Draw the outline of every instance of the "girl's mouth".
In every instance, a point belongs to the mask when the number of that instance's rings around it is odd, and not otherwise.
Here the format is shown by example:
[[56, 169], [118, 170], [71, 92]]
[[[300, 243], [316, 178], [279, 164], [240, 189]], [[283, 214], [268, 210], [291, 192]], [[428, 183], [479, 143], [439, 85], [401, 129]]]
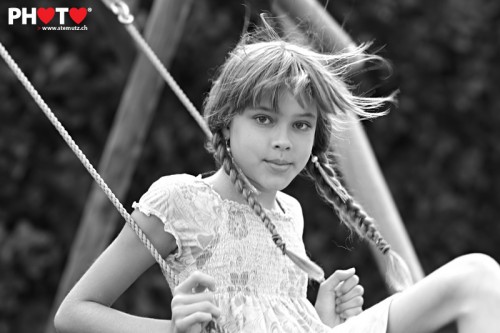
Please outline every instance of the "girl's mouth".
[[291, 165], [292, 163], [282, 159], [273, 159], [271, 160], [264, 160], [268, 163], [270, 163], [281, 166], [286, 165]]
[[283, 172], [288, 170], [293, 165], [290, 162], [282, 160], [265, 160], [266, 163], [272, 171], [279, 172]]

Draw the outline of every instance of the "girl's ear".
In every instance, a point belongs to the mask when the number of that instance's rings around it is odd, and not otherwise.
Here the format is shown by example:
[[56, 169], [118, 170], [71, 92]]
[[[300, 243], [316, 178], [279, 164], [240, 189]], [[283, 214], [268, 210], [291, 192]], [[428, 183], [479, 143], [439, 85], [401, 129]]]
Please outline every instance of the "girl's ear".
[[227, 140], [230, 136], [230, 126], [229, 124], [222, 129], [222, 133], [225, 139]]

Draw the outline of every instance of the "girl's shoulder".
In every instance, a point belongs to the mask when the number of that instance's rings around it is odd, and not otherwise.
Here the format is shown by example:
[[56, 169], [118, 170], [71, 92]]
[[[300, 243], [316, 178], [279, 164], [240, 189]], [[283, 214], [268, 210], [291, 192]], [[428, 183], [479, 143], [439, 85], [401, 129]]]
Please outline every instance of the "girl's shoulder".
[[162, 176], [151, 185], [151, 188], [164, 189], [169, 189], [177, 187], [181, 187], [192, 186], [196, 185], [198, 178], [192, 175], [188, 174], [174, 174], [170, 175]]
[[191, 203], [201, 196], [203, 196], [202, 192], [206, 190], [205, 186], [201, 183], [197, 177], [187, 174], [175, 174], [173, 175], [163, 176], [151, 184], [147, 191], [142, 195], [139, 202], [133, 202], [133, 208], [138, 208], [143, 212], [147, 214], [154, 213], [162, 218], [174, 214], [177, 208], [182, 207], [189, 207]]
[[155, 192], [175, 194], [184, 193], [189, 193], [206, 192], [207, 188], [206, 184], [202, 181], [200, 177], [195, 176], [188, 174], [174, 174], [161, 177], [159, 179], [152, 183], [147, 192]]
[[302, 211], [302, 207], [297, 199], [290, 195], [280, 191], [281, 192], [277, 192], [277, 200], [282, 210], [287, 218], [293, 222], [299, 235], [302, 235], [304, 228], [304, 220]]
[[289, 211], [290, 212], [294, 212], [296, 211], [301, 212], [302, 210], [301, 206], [298, 200], [294, 197], [284, 192], [279, 191], [278, 193], [277, 191], [277, 199], [280, 205], [281, 205], [285, 212]]

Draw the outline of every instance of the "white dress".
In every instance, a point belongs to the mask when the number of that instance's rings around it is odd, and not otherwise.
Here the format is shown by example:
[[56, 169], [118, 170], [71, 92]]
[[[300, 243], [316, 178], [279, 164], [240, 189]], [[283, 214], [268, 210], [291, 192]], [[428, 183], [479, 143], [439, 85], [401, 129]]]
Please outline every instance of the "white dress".
[[[198, 270], [214, 277], [216, 281], [215, 301], [223, 313], [216, 323], [217, 332], [295, 332], [334, 332], [385, 333], [391, 297], [366, 310], [361, 314], [332, 329], [322, 323], [313, 306], [306, 297], [308, 281], [306, 274], [296, 267], [274, 244], [270, 233], [248, 205], [222, 199], [208, 184], [199, 177], [184, 174], [163, 177], [156, 181], [133, 207], [148, 215], [157, 216], [164, 224], [164, 230], [174, 236], [178, 250], [165, 259], [178, 278], [178, 283], [182, 282], [194, 271]], [[266, 211], [289, 248], [298, 253], [306, 254], [302, 239], [303, 219], [301, 208], [297, 200], [279, 191], [276, 198], [283, 211]], [[174, 281], [167, 279], [171, 290], [175, 287]]]

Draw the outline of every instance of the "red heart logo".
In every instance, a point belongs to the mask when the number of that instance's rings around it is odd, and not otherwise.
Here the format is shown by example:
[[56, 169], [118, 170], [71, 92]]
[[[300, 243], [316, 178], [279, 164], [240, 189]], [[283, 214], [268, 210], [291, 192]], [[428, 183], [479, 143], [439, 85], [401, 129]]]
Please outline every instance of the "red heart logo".
[[44, 24], [48, 24], [53, 18], [55, 14], [55, 12], [54, 8], [38, 8], [37, 11], [37, 15]]
[[69, 14], [71, 18], [76, 24], [80, 24], [85, 18], [87, 14], [87, 12], [86, 8], [82, 8], [71, 8], [69, 12]]

